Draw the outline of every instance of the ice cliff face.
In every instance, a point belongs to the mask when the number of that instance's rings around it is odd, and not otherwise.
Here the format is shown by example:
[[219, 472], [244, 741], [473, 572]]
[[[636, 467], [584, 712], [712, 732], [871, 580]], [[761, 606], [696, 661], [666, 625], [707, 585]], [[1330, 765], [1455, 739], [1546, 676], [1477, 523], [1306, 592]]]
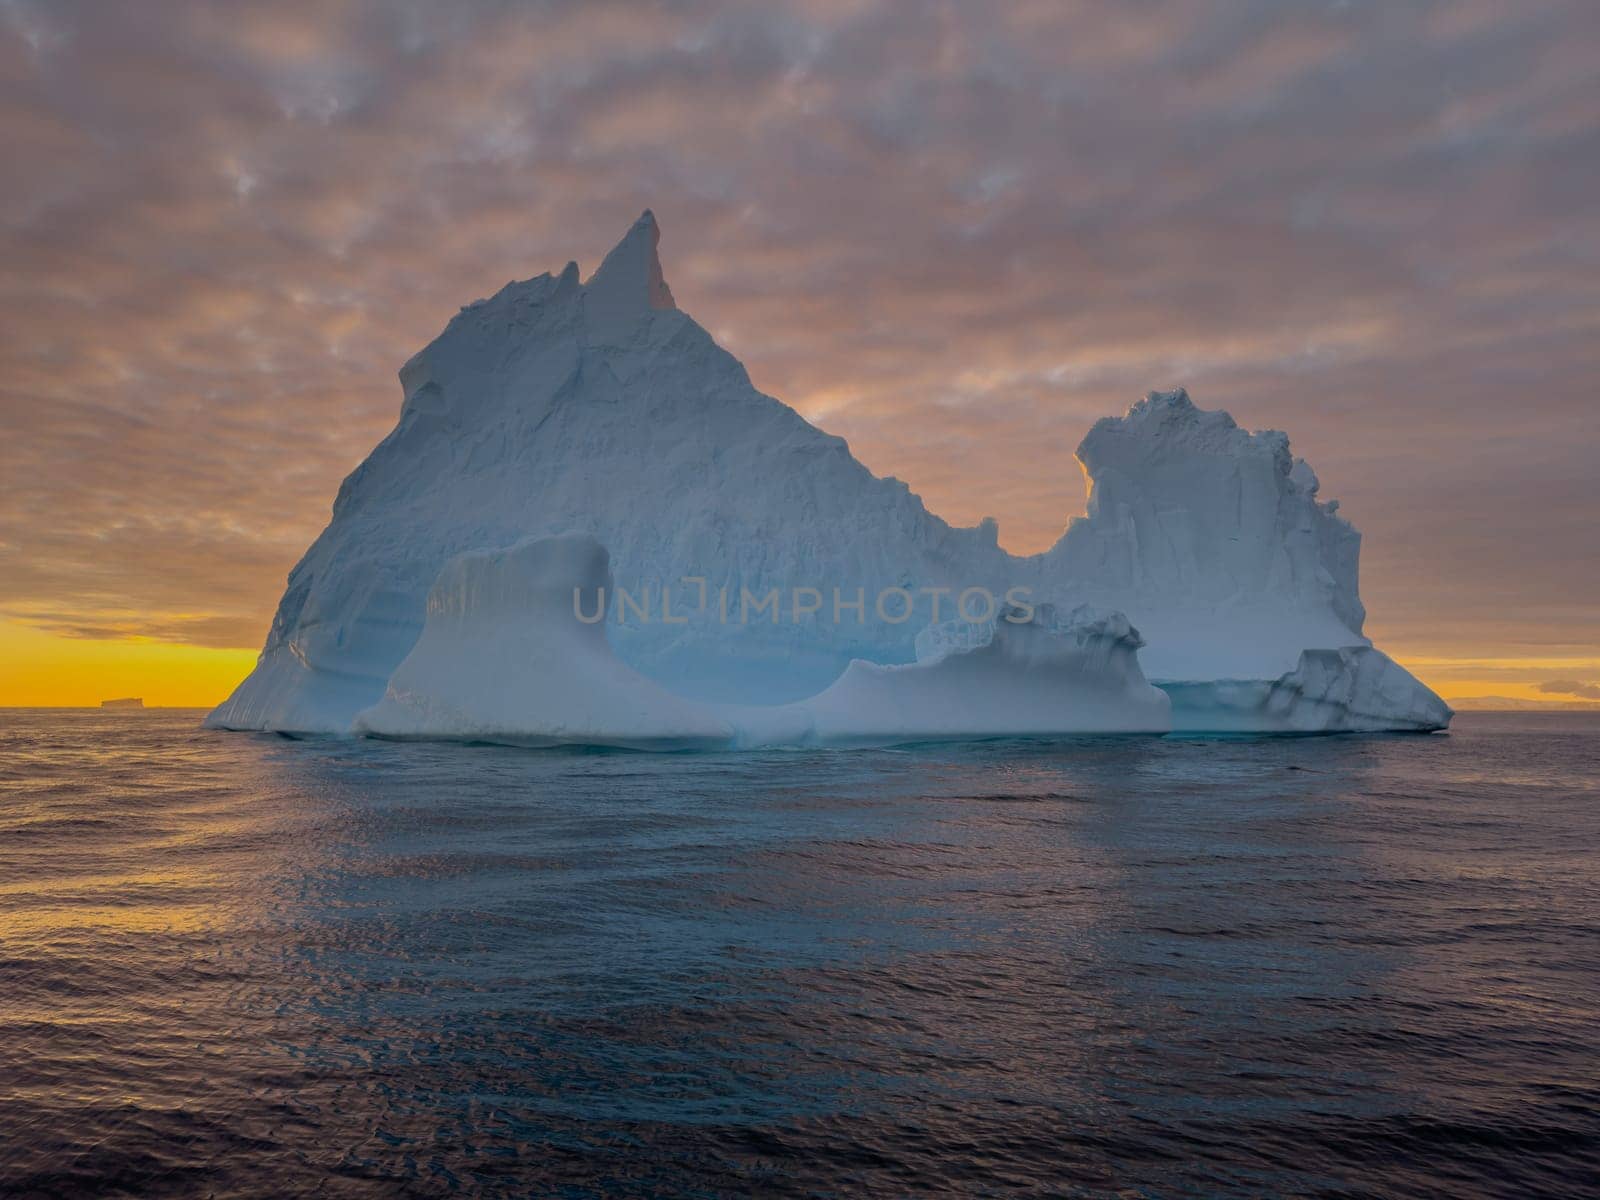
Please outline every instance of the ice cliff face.
[[1317, 478], [1305, 460], [1291, 458], [1287, 436], [1275, 431], [1247, 433], [1226, 413], [1201, 411], [1182, 390], [1148, 395], [1121, 418], [1103, 418], [1085, 436], [1077, 455], [1091, 481], [1087, 517], [1074, 520], [1042, 564], [1041, 579], [1050, 590], [1126, 612], [1150, 645], [1142, 661], [1153, 680], [1273, 678], [1293, 669], [1303, 648], [1368, 644], [1360, 632], [1366, 615], [1358, 594], [1359, 533], [1337, 514], [1338, 502], [1319, 503]]
[[613, 583], [607, 552], [591, 536], [569, 535], [525, 541], [505, 550], [468, 552], [447, 562], [430, 592], [423, 634], [393, 674], [379, 703], [357, 716], [355, 731], [390, 737], [449, 737], [545, 746], [575, 744], [641, 749], [724, 748], [733, 742], [734, 728], [703, 705], [675, 696], [614, 658], [604, 625], [579, 619]]
[[[738, 744], [816, 736], [830, 690], [870, 691], [884, 668], [935, 671], [932, 660], [913, 667], [919, 633], [951, 617], [964, 591], [997, 599], [1020, 587], [1033, 603], [1125, 614], [1126, 637], [1103, 623], [1078, 658], [1064, 654], [1061, 629], [995, 627], [988, 612], [990, 635], [964, 652], [1013, 662], [1024, 644], [1029, 670], [1075, 671], [1115, 716], [1099, 723], [1071, 704], [1028, 729], [1153, 728], [1146, 675], [1161, 685], [1191, 685], [1181, 709], [1204, 727], [1203, 686], [1222, 679], [1275, 685], [1301, 668], [1301, 651], [1366, 648], [1356, 578], [1359, 536], [1316, 496], [1316, 478], [1278, 433], [1245, 433], [1225, 414], [1198, 411], [1183, 393], [1158, 394], [1092, 429], [1078, 453], [1093, 483], [1089, 511], [1048, 554], [1016, 559], [998, 548], [994, 523], [956, 529], [930, 513], [902, 482], [874, 477], [834, 438], [752, 386], [742, 366], [675, 305], [657, 256], [658, 227], [647, 211], [585, 283], [574, 263], [466, 307], [400, 373], [405, 397], [397, 426], [340, 487], [330, 523], [292, 572], [256, 669], [207, 722], [225, 728], [349, 733], [361, 718], [372, 732], [422, 736], [443, 721], [445, 664], [485, 639], [464, 629], [446, 601], [485, 569], [506, 546], [584, 534], [610, 552], [603, 641], [574, 641], [572, 664], [613, 661], [638, 699], [648, 684], [696, 711], [685, 737], [731, 738]], [[518, 625], [555, 619], [520, 591], [517, 605], [473, 603], [460, 611], [527, 655], [544, 643]], [[922, 710], [920, 724], [975, 735], [1014, 719]], [[1382, 700], [1345, 706], [1382, 725]], [[927, 672], [890, 686], [945, 687]], [[1249, 724], [1234, 705], [1227, 728]], [[959, 683], [942, 703], [959, 707]], [[767, 714], [727, 716], [760, 705]]]

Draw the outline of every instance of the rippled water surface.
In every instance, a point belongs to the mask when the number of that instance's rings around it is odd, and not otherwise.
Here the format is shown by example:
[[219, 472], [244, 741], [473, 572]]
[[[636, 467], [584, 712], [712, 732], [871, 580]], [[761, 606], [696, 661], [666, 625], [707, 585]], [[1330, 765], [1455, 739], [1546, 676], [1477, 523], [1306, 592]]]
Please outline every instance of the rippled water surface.
[[197, 712], [0, 712], [0, 1193], [7, 1196], [844, 1195], [1578, 1195], [1600, 1180], [1600, 721], [1584, 715], [1462, 716], [1449, 736], [1238, 740], [1113, 739], [876, 751], [657, 756], [258, 737], [200, 732]]

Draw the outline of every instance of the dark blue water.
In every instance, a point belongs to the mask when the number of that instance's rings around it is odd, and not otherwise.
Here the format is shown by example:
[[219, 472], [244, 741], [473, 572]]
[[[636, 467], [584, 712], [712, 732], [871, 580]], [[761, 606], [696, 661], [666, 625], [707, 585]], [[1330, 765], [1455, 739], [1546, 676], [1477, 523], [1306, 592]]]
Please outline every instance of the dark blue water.
[[1461, 717], [1450, 736], [1186, 741], [1153, 739], [725, 756], [549, 753], [483, 747], [304, 741], [199, 732], [195, 713], [0, 712], [0, 1192], [7, 1196], [850, 1195], [1576, 1195], [1600, 1180], [1600, 720], [1559, 714]]

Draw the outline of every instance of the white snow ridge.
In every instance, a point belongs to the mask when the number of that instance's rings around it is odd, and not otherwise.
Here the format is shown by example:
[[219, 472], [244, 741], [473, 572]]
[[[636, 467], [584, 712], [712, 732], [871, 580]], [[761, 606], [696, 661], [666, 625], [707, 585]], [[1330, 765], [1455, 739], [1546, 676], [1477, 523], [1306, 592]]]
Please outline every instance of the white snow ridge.
[[1246, 433], [1224, 413], [1198, 410], [1183, 391], [1156, 394], [1092, 428], [1077, 452], [1093, 483], [1087, 513], [1045, 554], [1015, 558], [998, 547], [994, 522], [957, 529], [930, 513], [903, 482], [875, 477], [836, 439], [752, 387], [744, 368], [675, 304], [657, 258], [658, 226], [647, 211], [584, 284], [574, 263], [468, 306], [400, 372], [405, 396], [397, 426], [339, 488], [331, 521], [292, 572], [256, 669], [206, 721], [213, 728], [671, 749], [848, 744], [1075, 733], [1421, 731], [1447, 727], [1451, 710], [1363, 636], [1357, 573], [1359, 538], [1279, 432]]

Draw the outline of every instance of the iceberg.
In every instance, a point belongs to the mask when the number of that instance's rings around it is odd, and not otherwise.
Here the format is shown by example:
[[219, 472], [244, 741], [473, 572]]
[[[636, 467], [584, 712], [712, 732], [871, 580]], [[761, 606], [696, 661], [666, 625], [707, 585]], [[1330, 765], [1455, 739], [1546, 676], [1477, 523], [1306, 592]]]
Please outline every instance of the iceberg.
[[741, 364], [677, 307], [659, 261], [659, 226], [647, 210], [585, 282], [574, 262], [466, 306], [399, 372], [404, 397], [396, 427], [341, 484], [329, 523], [293, 569], [254, 670], [206, 720], [211, 728], [681, 748], [1101, 732], [1314, 732], [1444, 728], [1449, 708], [1366, 639], [1356, 578], [1360, 540], [1281, 433], [1242, 431], [1226, 413], [1200, 411], [1183, 391], [1153, 393], [1123, 416], [1097, 422], [1077, 451], [1091, 488], [1087, 510], [1045, 554], [1014, 557], [1000, 548], [993, 519], [962, 529], [934, 516], [902, 481], [872, 475], [839, 440], [754, 388]]

